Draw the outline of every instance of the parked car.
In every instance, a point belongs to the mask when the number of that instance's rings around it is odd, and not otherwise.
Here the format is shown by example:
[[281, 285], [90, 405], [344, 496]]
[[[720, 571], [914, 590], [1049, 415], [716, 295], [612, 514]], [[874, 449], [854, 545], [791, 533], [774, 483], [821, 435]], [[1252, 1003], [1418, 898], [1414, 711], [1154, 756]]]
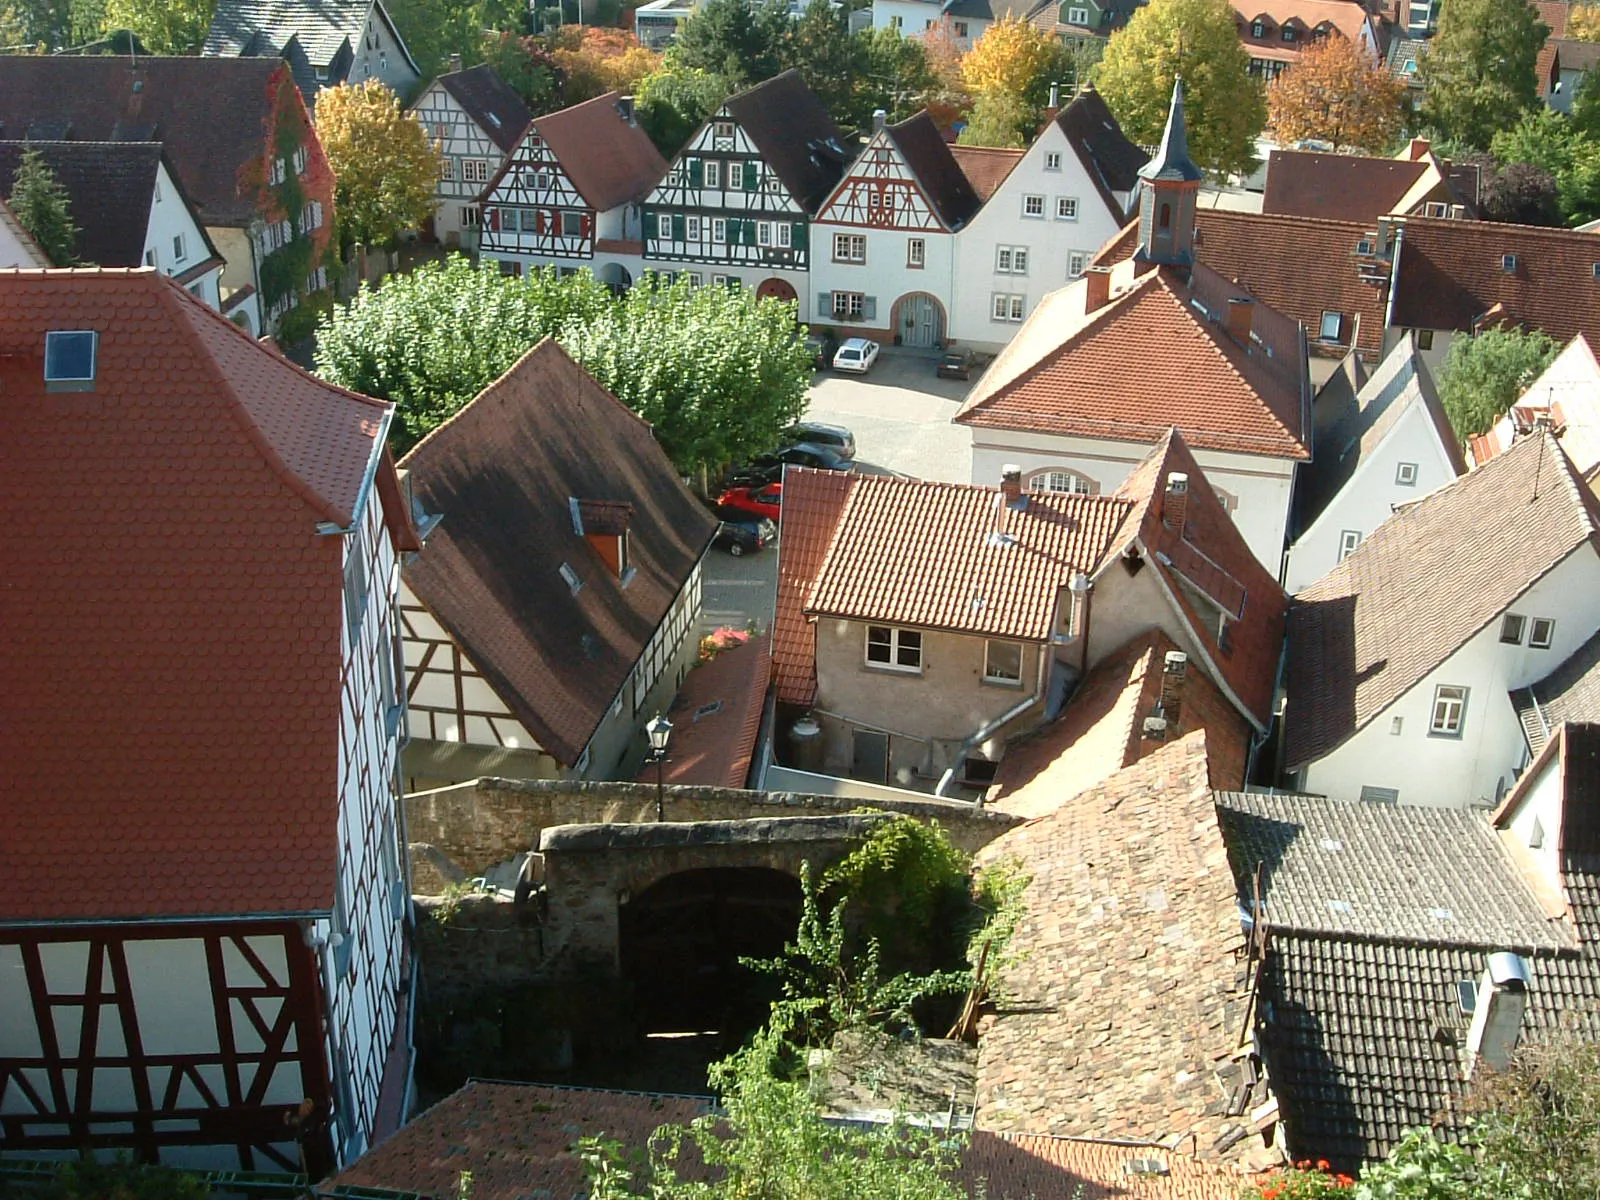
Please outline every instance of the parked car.
[[786, 447], [772, 453], [758, 456], [749, 463], [731, 469], [726, 478], [726, 485], [748, 487], [781, 481], [784, 467], [793, 465], [831, 471], [850, 471], [855, 469], [855, 462], [842, 454], [833, 446], [800, 444]]
[[834, 356], [833, 365], [835, 370], [863, 374], [867, 373], [875, 362], [880, 350], [879, 344], [865, 338], [850, 338], [844, 342]]
[[950, 351], [942, 356], [936, 369], [936, 377], [969, 381], [974, 363], [972, 354], [966, 351]]
[[808, 350], [812, 352], [814, 369], [825, 370], [830, 366], [839, 344], [837, 336], [830, 331], [825, 330], [819, 333], [811, 333], [805, 339]]
[[758, 552], [776, 540], [777, 528], [773, 520], [763, 519], [724, 521], [720, 523], [712, 544], [735, 557]]
[[749, 486], [728, 488], [717, 499], [718, 514], [726, 520], [742, 521], [755, 517], [777, 522], [780, 517], [782, 483], [770, 483], [757, 487]]
[[781, 436], [785, 445], [800, 444], [832, 447], [845, 458], [852, 459], [856, 458], [856, 444], [852, 431], [845, 427], [819, 422], [803, 421], [784, 430]]

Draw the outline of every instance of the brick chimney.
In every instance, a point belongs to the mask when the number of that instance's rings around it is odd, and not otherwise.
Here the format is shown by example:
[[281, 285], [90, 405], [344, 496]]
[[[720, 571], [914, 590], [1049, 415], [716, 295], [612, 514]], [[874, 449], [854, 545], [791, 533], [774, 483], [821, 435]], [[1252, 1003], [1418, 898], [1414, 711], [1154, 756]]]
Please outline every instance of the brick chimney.
[[1169, 729], [1175, 732], [1180, 722], [1187, 669], [1187, 655], [1180, 651], [1168, 651], [1164, 659], [1160, 695], [1160, 707], [1169, 724]]
[[1526, 1004], [1529, 981], [1527, 966], [1520, 956], [1508, 951], [1489, 954], [1487, 968], [1478, 985], [1472, 1021], [1468, 1032], [1466, 1074], [1471, 1078], [1480, 1062], [1493, 1070], [1502, 1070], [1508, 1065], [1519, 1038]]
[[1167, 477], [1161, 512], [1163, 525], [1176, 531], [1181, 535], [1185, 527], [1189, 487], [1189, 481], [1186, 473], [1174, 472]]
[[1242, 345], [1248, 348], [1253, 322], [1253, 300], [1247, 297], [1230, 297], [1228, 300], [1225, 321], [1228, 334]]
[[1022, 493], [1022, 468], [1015, 464], [1004, 464], [1001, 471], [1001, 489], [1004, 505], [1010, 508], [1021, 508], [1025, 503]]
[[1085, 272], [1084, 277], [1086, 281], [1085, 314], [1092, 314], [1109, 302], [1110, 278], [1111, 268], [1107, 266], [1090, 266]]
[[1419, 161], [1428, 155], [1431, 149], [1431, 144], [1428, 138], [1415, 137], [1410, 140], [1407, 151], [1409, 161]]

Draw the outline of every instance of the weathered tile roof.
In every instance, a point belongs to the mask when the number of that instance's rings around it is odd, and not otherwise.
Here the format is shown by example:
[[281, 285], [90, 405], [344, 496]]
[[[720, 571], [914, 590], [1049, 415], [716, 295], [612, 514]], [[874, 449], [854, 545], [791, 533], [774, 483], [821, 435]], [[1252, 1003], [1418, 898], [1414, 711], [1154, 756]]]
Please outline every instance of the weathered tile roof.
[[1558, 45], [1566, 36], [1570, 3], [1566, 0], [1531, 0], [1540, 20], [1550, 31], [1537, 56], [1535, 68], [1535, 76], [1541, 98], [1547, 95], [1552, 79], [1554, 65], [1558, 56]]
[[[365, 480], [392, 492], [381, 450], [390, 406], [325, 384], [262, 346], [154, 270], [96, 270], [0, 272], [0, 392], [5, 395], [6, 435], [0, 442], [0, 501], [8, 515], [5, 669], [0, 671], [0, 724], [8, 737], [0, 799], [0, 920], [75, 920], [329, 911], [334, 891], [341, 695], [342, 539], [318, 535], [319, 522], [345, 527], [363, 510]], [[41, 369], [46, 331], [87, 329], [99, 333], [94, 391], [47, 394]]]
[[1161, 693], [1165, 654], [1179, 647], [1159, 628], [1137, 636], [1090, 670], [1058, 719], [1008, 743], [986, 801], [994, 808], [1025, 817], [1041, 816], [1194, 729], [1205, 729], [1211, 787], [1227, 789], [1243, 786], [1253, 730], [1248, 722], [1196, 665], [1186, 672], [1179, 716], [1160, 739], [1143, 735], [1143, 721], [1154, 712]]
[[265, 159], [276, 75], [289, 69], [277, 58], [140, 57], [135, 65], [119, 55], [49, 56], [0, 56], [0, 137], [103, 141], [152, 140], [161, 142], [206, 226], [244, 226], [257, 215], [257, 197], [242, 180]]
[[[668, 165], [640, 127], [625, 119], [617, 105], [621, 95], [614, 91], [548, 115], [534, 118], [530, 129], [543, 138], [586, 202], [600, 213], [624, 204], [642, 200], [666, 172]], [[487, 190], [491, 190], [513, 163], [508, 159]]]
[[437, 81], [503, 152], [509, 153], [515, 148], [532, 117], [531, 111], [518, 94], [505, 83], [492, 67], [485, 63], [439, 76]]
[[[406, 584], [450, 634], [546, 751], [563, 764], [575, 764], [710, 542], [717, 521], [685, 487], [646, 423], [617, 400], [548, 338], [402, 459], [409, 486], [422, 510], [443, 516], [422, 552], [405, 569]], [[633, 505], [628, 531], [628, 562], [635, 572], [626, 587], [573, 524], [572, 499], [626, 500]], [[564, 564], [574, 569], [582, 585], [575, 593], [560, 573]]]
[[[711, 1098], [474, 1080], [424, 1112], [329, 1181], [329, 1186], [378, 1189], [419, 1194], [432, 1200], [453, 1200], [460, 1195], [460, 1173], [470, 1171], [473, 1200], [528, 1200], [532, 1195], [562, 1200], [589, 1195], [589, 1180], [578, 1151], [579, 1140], [592, 1136], [620, 1142], [628, 1150], [643, 1150], [654, 1131], [664, 1124], [686, 1124], [711, 1111]], [[682, 1173], [688, 1179], [704, 1179], [703, 1172], [684, 1162]]]
[[791, 69], [728, 99], [725, 106], [797, 203], [812, 215], [837, 183], [853, 155], [821, 100], [806, 85], [797, 71]]
[[791, 704], [808, 705], [814, 701], [817, 684], [815, 665], [815, 630], [805, 611], [805, 604], [827, 555], [856, 479], [854, 473], [830, 472], [791, 467], [784, 474], [782, 537], [778, 549], [778, 585], [773, 627], [774, 684], [778, 699]]
[[[1593, 343], [1600, 338], [1600, 280], [1594, 273], [1600, 261], [1600, 233], [1500, 223], [1408, 217], [1401, 230], [1394, 277], [1391, 324], [1397, 327], [1471, 331], [1479, 325], [1526, 324], [1564, 343], [1581, 332]], [[1513, 254], [1515, 263], [1508, 271], [1503, 259]]]
[[945, 226], [953, 230], [963, 227], [983, 204], [931, 116], [924, 110], [907, 120], [887, 127], [886, 132], [893, 141], [903, 160], [916, 178], [935, 213]]
[[[153, 196], [164, 155], [159, 142], [11, 142], [0, 142], [0, 194], [9, 195], [25, 149], [38, 151], [66, 191], [73, 221], [78, 225], [77, 255], [84, 263], [112, 267], [142, 266]], [[192, 266], [209, 260], [222, 261], [195, 213], [202, 244], [190, 248]], [[177, 174], [169, 167], [168, 175], [177, 185]]]
[[1529, 687], [1511, 691], [1510, 698], [1522, 725], [1531, 754], [1537, 758], [1553, 734], [1566, 722], [1600, 722], [1600, 632], [1596, 632], [1549, 674]]
[[1026, 950], [995, 981], [995, 1011], [980, 1024], [977, 1123], [983, 1129], [1192, 1144], [1200, 1158], [1240, 1160], [1261, 1147], [1258, 1139], [1233, 1137], [1263, 1095], [1233, 1096], [1244, 1070], [1232, 1053], [1249, 1040], [1249, 1002], [1234, 884], [1207, 783], [1205, 735], [1198, 731], [1125, 769], [1054, 811], [1007, 833], [979, 853], [980, 863], [1015, 856], [1031, 878], [1015, 943]]
[[979, 147], [952, 145], [950, 151], [981, 202], [987, 202], [1007, 177], [1026, 152], [1020, 149]]
[[1467, 467], [1459, 442], [1434, 388], [1432, 377], [1410, 336], [1397, 342], [1356, 395], [1355, 409], [1318, 439], [1315, 460], [1297, 481], [1295, 502], [1298, 529], [1306, 529], [1350, 481], [1363, 461], [1369, 459], [1404, 415], [1419, 407], [1431, 425], [1456, 475], [1465, 474]]
[[1158, 267], [1139, 276], [1131, 259], [1113, 268], [1112, 297], [1096, 311], [1085, 313], [1087, 281], [1081, 280], [1046, 296], [969, 394], [954, 420], [965, 425], [1153, 444], [1175, 423], [1194, 447], [1294, 459], [1309, 458], [1309, 397], [1301, 393], [1306, 369], [1305, 341], [1297, 324], [1265, 303], [1255, 303], [1250, 344], [1240, 345], [1218, 325], [1230, 299], [1249, 295], [1205, 266], [1197, 265], [1186, 280], [1172, 268]]
[[314, 67], [327, 67], [337, 56], [347, 40], [354, 49], [361, 45], [369, 15], [382, 14], [412, 70], [421, 74], [380, 0], [219, 0], [201, 53], [206, 56], [259, 55], [264, 45], [276, 56], [292, 40], [297, 41]]
[[[714, 658], [691, 669], [667, 714], [673, 725], [667, 760], [661, 772], [664, 784], [740, 788], [747, 787], [771, 675], [771, 638], [761, 634], [740, 645], [719, 652]], [[654, 783], [657, 769], [647, 762], [639, 769], [638, 782]]]
[[1139, 181], [1138, 171], [1149, 161], [1149, 155], [1126, 137], [1116, 119], [1094, 88], [1090, 85], [1057, 114], [1055, 121], [1071, 145], [1107, 210], [1120, 220], [1126, 217], [1126, 209], [1113, 193], [1134, 191]]
[[959, 1175], [972, 1196], [990, 1200], [1237, 1200], [1243, 1181], [1238, 1171], [1191, 1157], [1187, 1150], [1128, 1142], [1021, 1134], [1001, 1134], [979, 1129], [972, 1134]]
[[1021, 507], [1008, 507], [997, 488], [880, 476], [861, 476], [853, 481], [831, 545], [803, 607], [808, 615], [851, 618], [1039, 642], [1048, 640], [1062, 590], [1075, 572], [1092, 572], [1105, 555], [1132, 502], [1108, 497], [1058, 493], [1026, 493]]
[[1541, 432], [1520, 441], [1506, 453], [1390, 517], [1331, 572], [1296, 596], [1290, 613], [1284, 753], [1288, 769], [1298, 769], [1334, 750], [1445, 660], [1569, 553], [1586, 543], [1594, 545], [1600, 526], [1594, 501], [1553, 438]]
[[1399, 202], [1431, 167], [1426, 160], [1274, 149], [1269, 157], [1262, 211], [1265, 215], [1305, 217], [1350, 222], [1370, 223], [1393, 212]]

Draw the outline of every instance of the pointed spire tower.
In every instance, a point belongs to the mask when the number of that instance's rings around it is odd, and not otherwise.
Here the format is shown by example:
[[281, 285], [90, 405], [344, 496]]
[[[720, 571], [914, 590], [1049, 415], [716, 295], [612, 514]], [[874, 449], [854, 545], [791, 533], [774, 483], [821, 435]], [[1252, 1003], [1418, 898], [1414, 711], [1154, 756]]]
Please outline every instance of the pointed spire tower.
[[1204, 174], [1189, 157], [1181, 76], [1175, 82], [1168, 119], [1157, 153], [1138, 173], [1144, 182], [1140, 200], [1139, 243], [1134, 260], [1145, 266], [1163, 265], [1186, 269], [1193, 266], [1193, 244], [1198, 190]]

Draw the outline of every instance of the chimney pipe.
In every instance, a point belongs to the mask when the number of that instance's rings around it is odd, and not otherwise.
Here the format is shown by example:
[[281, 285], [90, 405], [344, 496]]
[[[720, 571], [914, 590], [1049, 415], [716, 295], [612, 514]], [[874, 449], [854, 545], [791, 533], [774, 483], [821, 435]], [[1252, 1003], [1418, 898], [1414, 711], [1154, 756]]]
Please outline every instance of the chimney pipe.
[[452, 73], [460, 72], [463, 68], [463, 60], [461, 52], [451, 52], [449, 55], [449, 71]]
[[1429, 139], [1421, 137], [1415, 137], [1410, 140], [1408, 148], [1408, 156], [1411, 161], [1419, 161], [1429, 153], [1431, 146]]
[[630, 125], [635, 125], [635, 97], [630, 94], [619, 96], [615, 106], [616, 110], [623, 120]]
[[887, 120], [887, 111], [881, 108], [873, 110], [873, 126], [874, 132], [882, 131], [885, 127]]
[[1001, 471], [1001, 489], [1004, 505], [1011, 508], [1020, 508], [1024, 504], [1021, 481], [1022, 468], [1015, 464], [1004, 464]]
[[1181, 535], [1185, 528], [1189, 486], [1189, 481], [1186, 473], [1173, 472], [1167, 478], [1162, 508], [1162, 523], [1167, 527], [1175, 530]]
[[1086, 281], [1085, 315], [1093, 314], [1109, 302], [1110, 277], [1111, 268], [1107, 266], [1091, 266], [1083, 273]]
[[1526, 962], [1519, 956], [1508, 951], [1489, 954], [1487, 968], [1478, 986], [1472, 1021], [1468, 1033], [1466, 1074], [1471, 1079], [1480, 1061], [1493, 1070], [1503, 1070], [1508, 1065], [1519, 1038], [1527, 997], [1529, 978]]
[[1248, 348], [1250, 341], [1253, 317], [1253, 300], [1247, 297], [1230, 297], [1227, 302], [1226, 325], [1227, 332], [1238, 342]]
[[1060, 103], [1060, 86], [1059, 82], [1052, 82], [1050, 86], [1049, 95], [1049, 109], [1053, 112], [1059, 109]]

